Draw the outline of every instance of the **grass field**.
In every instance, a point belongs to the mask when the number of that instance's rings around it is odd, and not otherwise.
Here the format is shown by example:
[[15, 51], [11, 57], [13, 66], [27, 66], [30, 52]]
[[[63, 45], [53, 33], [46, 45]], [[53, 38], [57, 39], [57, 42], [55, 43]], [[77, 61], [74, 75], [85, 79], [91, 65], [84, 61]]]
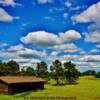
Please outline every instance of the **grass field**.
[[[0, 95], [0, 100], [37, 100], [32, 98], [35, 97], [76, 97], [76, 100], [100, 100], [100, 79], [96, 79], [92, 77], [90, 77], [84, 76], [86, 77], [81, 77], [78, 82], [78, 84], [74, 85], [70, 85], [58, 86], [54, 86], [50, 84], [46, 85], [45, 84], [45, 89], [41, 91], [31, 92], [27, 92], [11, 96], [4, 95]], [[58, 99], [61, 100], [72, 100], [70, 99]], [[39, 100], [44, 100], [46, 99], [42, 99], [42, 98]], [[52, 99], [48, 99], [50, 100], [54, 100], [54, 98]], [[47, 98], [46, 100], [48, 100]], [[55, 100], [57, 100], [56, 98]], [[28, 98], [25, 98], [26, 97]]]

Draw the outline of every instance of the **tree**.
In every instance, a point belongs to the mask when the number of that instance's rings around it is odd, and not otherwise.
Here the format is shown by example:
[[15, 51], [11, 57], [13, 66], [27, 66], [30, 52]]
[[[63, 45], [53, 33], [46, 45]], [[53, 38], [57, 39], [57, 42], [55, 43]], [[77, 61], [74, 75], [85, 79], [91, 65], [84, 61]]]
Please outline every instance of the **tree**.
[[23, 67], [20, 72], [20, 76], [21, 75], [25, 76], [26, 75], [26, 71], [24, 67]]
[[11, 74], [11, 70], [7, 63], [5, 62], [0, 61], [0, 76], [12, 75]]
[[91, 75], [95, 76], [96, 75], [96, 71], [94, 70], [88, 70], [86, 71], [85, 71], [81, 74], [84, 75]]
[[2, 62], [0, 60], [0, 76], [4, 76], [8, 74], [9, 74], [9, 68], [7, 64], [8, 63]]
[[32, 67], [28, 67], [26, 70], [26, 75], [35, 75], [35, 71]]
[[48, 64], [47, 66], [46, 62], [42, 61], [38, 63], [37, 64], [36, 69], [36, 73], [38, 77], [47, 78], [46, 73], [47, 75], [47, 70]]
[[70, 61], [69, 62], [65, 62], [64, 65], [65, 73], [66, 79], [70, 84], [75, 82], [78, 78], [79, 77], [79, 73], [77, 69], [75, 68], [75, 64]]
[[96, 78], [100, 78], [100, 72], [97, 72], [95, 76]]
[[34, 68], [30, 67], [25, 68], [27, 69], [23, 68], [22, 67], [20, 74], [25, 76], [28, 75], [30, 76], [33, 75], [35, 76], [35, 72]]
[[0, 76], [4, 75], [4, 68], [3, 63], [4, 62], [0, 61]]
[[52, 64], [50, 68], [50, 69], [53, 74], [55, 81], [56, 79], [56, 84], [59, 85], [59, 80], [63, 73], [62, 63], [58, 60], [55, 60]]
[[7, 64], [9, 68], [8, 68], [10, 72], [11, 75], [17, 75], [19, 72], [19, 64], [15, 61], [12, 60], [7, 63]]

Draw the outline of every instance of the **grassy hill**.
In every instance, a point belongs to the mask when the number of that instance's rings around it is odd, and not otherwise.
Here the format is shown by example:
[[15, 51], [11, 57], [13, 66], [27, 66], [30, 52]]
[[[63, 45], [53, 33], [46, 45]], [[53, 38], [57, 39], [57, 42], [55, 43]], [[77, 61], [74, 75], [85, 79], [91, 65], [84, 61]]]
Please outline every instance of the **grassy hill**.
[[[70, 85], [58, 86], [54, 86], [50, 84], [46, 85], [45, 84], [45, 89], [41, 91], [29, 92], [27, 92], [11, 96], [4, 95], [0, 95], [0, 100], [37, 100], [33, 98], [36, 97], [42, 97], [42, 99], [37, 99], [40, 100], [44, 100], [43, 97], [76, 97], [76, 100], [100, 100], [100, 79], [95, 79], [95, 78], [91, 76], [90, 77], [88, 76], [84, 76], [86, 77], [81, 77], [78, 82], [78, 84], [74, 85]], [[54, 100], [54, 98], [52, 99], [48, 99], [50, 100]], [[58, 99], [61, 100], [66, 100], [64, 99]], [[70, 100], [72, 99], [67, 99]], [[55, 100], [57, 100], [56, 98]], [[26, 97], [28, 98], [25, 98]]]

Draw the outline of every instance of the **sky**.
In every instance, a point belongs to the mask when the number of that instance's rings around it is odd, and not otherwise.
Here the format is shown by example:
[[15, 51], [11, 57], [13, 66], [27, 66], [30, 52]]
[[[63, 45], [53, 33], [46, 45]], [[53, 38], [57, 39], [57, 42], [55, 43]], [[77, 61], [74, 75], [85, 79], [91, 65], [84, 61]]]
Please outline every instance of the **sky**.
[[87, 70], [93, 70], [100, 71], [100, 0], [0, 0], [0, 60], [7, 62], [7, 61], [14, 60], [20, 64], [20, 66], [32, 66], [36, 65], [37, 62], [44, 61], [50, 65], [52, 61], [56, 59], [60, 60], [63, 64], [66, 61], [71, 61], [76, 64], [77, 68], [82, 71]]

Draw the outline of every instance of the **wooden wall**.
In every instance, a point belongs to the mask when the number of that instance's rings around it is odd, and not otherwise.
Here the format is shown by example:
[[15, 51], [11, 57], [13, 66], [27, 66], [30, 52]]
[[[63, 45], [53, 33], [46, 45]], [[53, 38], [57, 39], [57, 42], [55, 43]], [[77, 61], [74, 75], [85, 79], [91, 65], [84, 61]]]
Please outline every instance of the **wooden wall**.
[[37, 82], [31, 83], [33, 82], [27, 83], [13, 83], [9, 85], [2, 82], [0, 82], [0, 93], [7, 94], [14, 94], [23, 92], [27, 91], [31, 91], [44, 89], [44, 82]]
[[9, 87], [9, 93], [13, 94], [18, 93], [24, 92], [27, 91], [39, 90], [44, 89], [44, 82], [38, 82], [34, 83], [18, 83], [10, 84]]
[[0, 93], [4, 94], [8, 94], [8, 85], [4, 83], [1, 81], [0, 82]]

